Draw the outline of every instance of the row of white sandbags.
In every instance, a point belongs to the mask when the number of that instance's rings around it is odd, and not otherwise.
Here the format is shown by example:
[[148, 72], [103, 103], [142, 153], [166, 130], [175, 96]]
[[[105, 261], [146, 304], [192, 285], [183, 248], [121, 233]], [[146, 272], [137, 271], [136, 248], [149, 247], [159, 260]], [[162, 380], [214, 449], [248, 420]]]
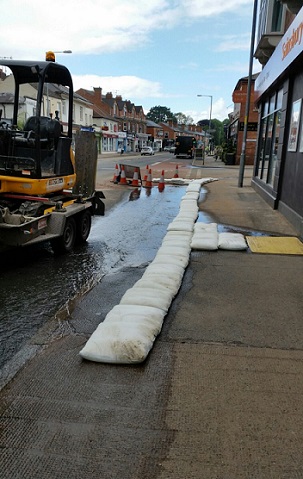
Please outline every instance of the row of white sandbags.
[[161, 330], [164, 318], [175, 296], [180, 288], [185, 269], [189, 261], [194, 225], [198, 215], [198, 207], [197, 202], [202, 184], [213, 180], [205, 179], [199, 181], [191, 182], [187, 187], [185, 196], [182, 198], [178, 214], [168, 227], [166, 235], [152, 263], [148, 266], [140, 280], [136, 282], [134, 286], [126, 291], [119, 304], [110, 311], [96, 329], [80, 352], [81, 356], [86, 359], [99, 362], [123, 364], [144, 362], [152, 347], [155, 339]]
[[248, 246], [246, 242], [245, 236], [240, 233], [236, 233], [226, 232], [218, 233], [217, 223], [204, 224], [206, 223], [196, 223], [194, 226], [193, 236], [191, 242], [191, 248], [197, 250], [207, 250], [212, 251], [220, 249], [231, 250], [237, 251], [246, 250]]

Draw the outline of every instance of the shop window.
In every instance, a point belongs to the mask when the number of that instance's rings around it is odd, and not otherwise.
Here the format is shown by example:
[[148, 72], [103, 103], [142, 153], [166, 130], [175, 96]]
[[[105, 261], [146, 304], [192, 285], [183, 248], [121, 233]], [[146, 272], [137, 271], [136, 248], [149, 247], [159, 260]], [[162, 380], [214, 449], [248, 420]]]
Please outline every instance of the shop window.
[[275, 113], [274, 118], [274, 120], [272, 132], [272, 145], [271, 149], [270, 160], [268, 170], [268, 176], [267, 181], [272, 187], [274, 180], [275, 172], [277, 164], [277, 156], [279, 136], [280, 131], [281, 115], [281, 111], [279, 110]]
[[300, 99], [293, 102], [291, 115], [290, 126], [288, 145], [288, 151], [290, 151], [294, 152], [297, 150], [297, 146], [299, 127], [301, 108], [301, 99]]
[[299, 152], [303, 153], [303, 122], [301, 119], [301, 124], [299, 138], [298, 137], [299, 143]]
[[263, 181], [271, 186], [273, 186], [277, 162], [277, 156], [281, 118], [281, 110], [283, 93], [282, 89], [263, 104], [263, 112], [261, 122], [260, 135], [259, 142], [257, 168], [256, 175]]
[[275, 109], [276, 99], [276, 95], [274, 95], [270, 98], [269, 107], [269, 113], [272, 113]]
[[258, 156], [258, 162], [257, 169], [258, 167], [257, 175], [260, 179], [262, 178], [262, 174], [263, 166], [265, 159], [266, 138], [267, 136], [267, 122], [268, 118], [264, 117], [263, 119], [262, 117], [261, 128], [261, 133], [259, 145]]
[[281, 0], [274, 0], [272, 8], [272, 20], [271, 31], [274, 32], [280, 32], [282, 31], [283, 23], [283, 6], [282, 2], [279, 1]]
[[277, 110], [281, 110], [282, 106], [283, 95], [283, 91], [281, 88], [277, 94], [276, 108]]

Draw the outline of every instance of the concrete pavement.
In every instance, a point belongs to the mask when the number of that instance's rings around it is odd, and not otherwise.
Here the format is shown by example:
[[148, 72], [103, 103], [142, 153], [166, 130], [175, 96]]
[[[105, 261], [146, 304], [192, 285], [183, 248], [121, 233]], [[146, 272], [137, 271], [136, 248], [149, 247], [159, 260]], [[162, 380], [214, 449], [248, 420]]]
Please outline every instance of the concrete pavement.
[[[67, 323], [0, 393], [1, 448], [0, 467], [2, 479], [36, 478], [177, 479], [294, 479], [303, 476], [303, 333], [302, 256], [254, 254], [247, 252], [193, 252], [179, 293], [171, 305], [162, 330], [146, 362], [137, 366], [117, 366], [81, 361], [77, 353], [99, 321], [100, 300], [108, 285], [125, 284], [125, 289], [130, 288], [128, 271], [107, 277], [79, 302]], [[238, 167], [225, 165], [209, 156], [204, 165], [196, 163], [192, 169], [183, 169], [184, 176], [218, 177], [218, 181], [209, 184], [200, 209], [222, 225], [259, 232], [287, 235], [297, 235], [293, 228], [278, 211], [272, 210], [250, 187], [251, 167], [246, 168], [243, 188], [237, 188]], [[138, 279], [143, 274], [138, 268]]]

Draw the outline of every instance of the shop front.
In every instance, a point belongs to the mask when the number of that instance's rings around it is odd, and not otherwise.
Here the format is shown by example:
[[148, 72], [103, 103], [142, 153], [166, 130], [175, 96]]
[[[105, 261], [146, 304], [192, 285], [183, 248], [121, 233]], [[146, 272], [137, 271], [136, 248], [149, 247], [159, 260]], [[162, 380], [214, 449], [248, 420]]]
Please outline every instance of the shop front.
[[111, 152], [116, 151], [116, 146], [118, 135], [115, 133], [110, 133], [106, 131], [102, 131], [102, 140], [103, 138], [102, 145], [102, 152]]
[[136, 139], [135, 150], [140, 152], [142, 147], [147, 145], [148, 141], [149, 135], [145, 133], [137, 133], [136, 135]]
[[255, 82], [255, 96], [259, 109], [259, 127], [252, 185], [257, 192], [274, 208], [278, 209], [294, 226], [303, 237], [303, 96], [303, 9], [301, 9]]
[[121, 152], [127, 151], [127, 136], [126, 132], [118, 132], [117, 134], [116, 151]]

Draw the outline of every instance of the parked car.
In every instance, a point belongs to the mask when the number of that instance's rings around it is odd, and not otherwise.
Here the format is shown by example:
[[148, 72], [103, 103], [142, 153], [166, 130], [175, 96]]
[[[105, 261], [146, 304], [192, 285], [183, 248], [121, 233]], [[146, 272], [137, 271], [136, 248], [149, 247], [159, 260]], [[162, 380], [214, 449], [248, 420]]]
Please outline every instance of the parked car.
[[163, 150], [164, 151], [168, 151], [169, 152], [170, 151], [170, 147], [169, 146], [165, 146]]
[[148, 147], [142, 147], [141, 151], [141, 155], [154, 155], [154, 151], [152, 147], [146, 146]]
[[175, 146], [171, 146], [169, 149], [170, 154], [171, 153], [174, 153], [176, 148]]

